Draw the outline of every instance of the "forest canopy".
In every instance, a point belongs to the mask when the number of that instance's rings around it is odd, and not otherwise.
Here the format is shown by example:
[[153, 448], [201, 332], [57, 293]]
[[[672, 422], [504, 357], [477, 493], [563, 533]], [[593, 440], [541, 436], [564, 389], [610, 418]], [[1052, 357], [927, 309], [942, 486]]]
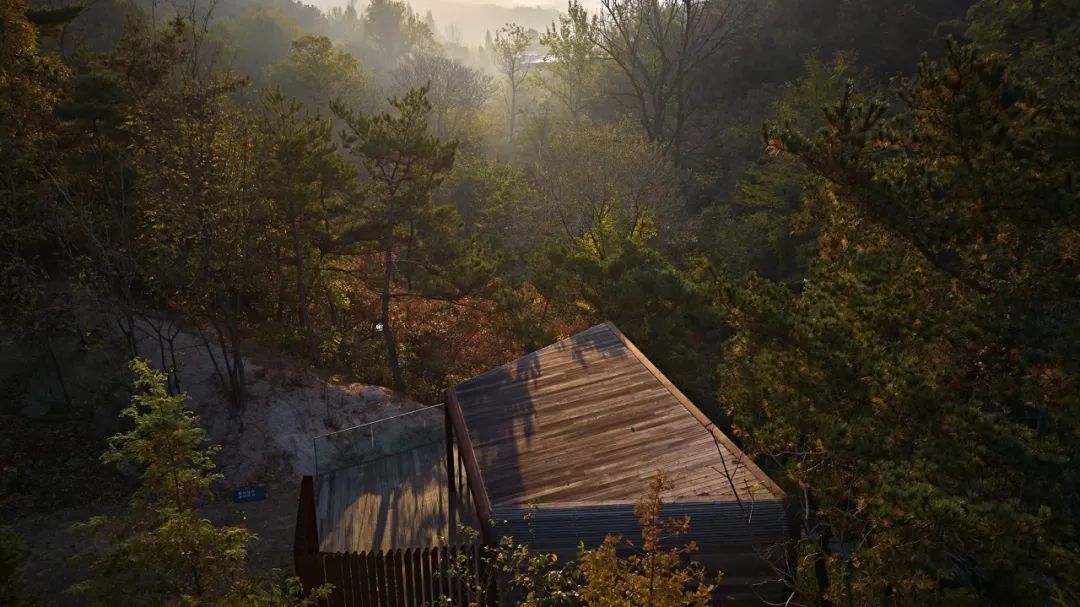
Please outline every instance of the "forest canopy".
[[[796, 516], [786, 579], [791, 605], [1080, 605], [1080, 108], [1080, 3], [1076, 0], [771, 0], [604, 0], [584, 6], [573, 0], [558, 13], [504, 9], [522, 19], [466, 35], [417, 3], [375, 0], [322, 10], [290, 0], [101, 1], [83, 4], [0, 0], [0, 353], [3, 419], [33, 437], [47, 421], [78, 426], [123, 404], [113, 378], [182, 430], [193, 491], [163, 506], [136, 489], [133, 504], [209, 537], [222, 569], [197, 594], [228, 585], [251, 538], [239, 527], [216, 528], [194, 514], [217, 477], [199, 431], [181, 405], [186, 378], [175, 347], [180, 331], [199, 337], [230, 411], [248, 408], [251, 352], [269, 352], [435, 404], [446, 387], [598, 322], [611, 319], [787, 492]], [[135, 449], [151, 419], [133, 404], [126, 414], [138, 427], [108, 451], [107, 460], [149, 464]], [[163, 368], [126, 370], [148, 331]], [[175, 595], [195, 592], [172, 563], [152, 569]], [[135, 561], [160, 538], [147, 530], [112, 557]], [[0, 602], [30, 601], [22, 584], [0, 578]], [[3, 488], [33, 492], [34, 479], [12, 465]], [[5, 563], [24, 553], [4, 531]], [[1, 457], [27, 440], [0, 441]], [[17, 500], [4, 500], [0, 511], [17, 515]], [[104, 602], [106, 585], [86, 584]], [[19, 577], [21, 563], [0, 574]]]

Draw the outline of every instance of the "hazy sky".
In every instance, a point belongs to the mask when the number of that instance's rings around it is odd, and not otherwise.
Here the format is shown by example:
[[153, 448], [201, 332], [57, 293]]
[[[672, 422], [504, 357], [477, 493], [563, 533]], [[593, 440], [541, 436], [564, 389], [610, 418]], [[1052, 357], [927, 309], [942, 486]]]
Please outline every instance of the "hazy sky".
[[[568, 0], [455, 0], [459, 2], [474, 4], [495, 4], [505, 6], [538, 6], [555, 8], [561, 10], [565, 8]], [[307, 4], [312, 4], [324, 9], [336, 6], [346, 6], [347, 0], [300, 0]], [[587, 9], [594, 10], [599, 6], [600, 0], [579, 0]], [[360, 0], [359, 4], [365, 4], [364, 0]]]
[[[482, 44], [486, 36], [509, 22], [514, 22], [537, 31], [545, 31], [556, 18], [556, 11], [565, 10], [567, 0], [407, 0], [418, 13], [424, 14], [430, 11], [436, 22], [439, 35], [450, 36], [449, 32], [452, 28], [457, 41], [467, 45]], [[325, 10], [346, 5], [348, 0], [300, 0]], [[581, 0], [582, 4], [592, 11], [599, 6], [601, 0]], [[362, 11], [370, 0], [357, 0], [357, 8]]]

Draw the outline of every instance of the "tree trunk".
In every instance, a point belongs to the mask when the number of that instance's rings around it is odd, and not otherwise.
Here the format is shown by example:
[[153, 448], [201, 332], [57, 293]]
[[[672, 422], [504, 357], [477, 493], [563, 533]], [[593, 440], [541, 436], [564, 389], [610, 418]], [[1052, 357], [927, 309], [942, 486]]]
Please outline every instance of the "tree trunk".
[[233, 362], [232, 367], [232, 373], [230, 377], [234, 402], [238, 409], [243, 410], [245, 402], [245, 367], [241, 351], [239, 331], [236, 316], [231, 309], [226, 318], [226, 325], [229, 337]]
[[[220, 383], [225, 386], [226, 381], [216, 357], [213, 346], [205, 334], [202, 327], [198, 327], [198, 331], [208, 354]], [[223, 351], [223, 357], [225, 354]]]
[[[229, 350], [224, 333], [217, 319], [210, 319], [217, 335], [218, 343], [222, 353], [222, 359], [225, 370], [225, 375], [222, 388], [229, 390], [230, 396], [230, 400], [232, 400], [232, 387], [234, 374], [232, 368], [232, 362], [230, 358]], [[237, 403], [233, 402], [234, 406]]]
[[303, 275], [304, 258], [302, 253], [300, 240], [298, 232], [298, 226], [294, 225], [293, 231], [294, 263], [296, 285], [297, 307], [298, 320], [304, 340], [305, 355], [309, 357], [314, 354], [313, 334], [307, 302], [308, 294]]
[[136, 327], [134, 315], [129, 308], [125, 307], [123, 317], [119, 317], [115, 320], [123, 336], [128, 349], [129, 358], [134, 358], [138, 357], [138, 353]]
[[392, 236], [387, 239], [384, 253], [385, 269], [382, 296], [382, 305], [381, 312], [382, 332], [386, 343], [389, 368], [392, 376], [393, 388], [396, 392], [405, 393], [405, 383], [401, 373], [396, 341], [391, 324], [390, 311], [392, 279], [394, 263], [393, 256], [393, 243]]
[[833, 603], [827, 596], [830, 586], [827, 568], [826, 555], [831, 535], [830, 531], [826, 531], [821, 534], [818, 550], [814, 556], [814, 570], [818, 588], [819, 604], [822, 607], [833, 607]]
[[179, 393], [174, 390], [171, 374], [168, 374], [168, 366], [169, 364], [165, 349], [164, 326], [164, 320], [162, 326], [155, 325], [151, 320], [147, 319], [147, 324], [149, 324], [155, 332], [159, 348], [160, 365], [162, 369], [166, 371], [166, 384], [167, 390], [170, 395], [175, 395]]
[[61, 362], [56, 354], [51, 338], [46, 338], [46, 347], [62, 392], [65, 404], [69, 409], [73, 409], [73, 403], [71, 397], [63, 371]]
[[517, 90], [515, 86], [511, 85], [510, 115], [509, 118], [509, 131], [508, 144], [513, 145], [516, 122], [516, 96]]
[[238, 409], [242, 409], [244, 404], [243, 383], [244, 372], [243, 367], [243, 361], [239, 346], [236, 324], [230, 310], [223, 310], [225, 325], [224, 332], [217, 319], [210, 319], [217, 334], [225, 366], [225, 372], [228, 382], [227, 388], [229, 392], [231, 403]]
[[183, 393], [179, 375], [179, 368], [176, 356], [176, 350], [175, 341], [180, 332], [179, 326], [174, 323], [173, 326], [175, 330], [171, 332], [167, 338], [170, 360], [171, 371], [169, 377], [173, 383], [177, 394]]

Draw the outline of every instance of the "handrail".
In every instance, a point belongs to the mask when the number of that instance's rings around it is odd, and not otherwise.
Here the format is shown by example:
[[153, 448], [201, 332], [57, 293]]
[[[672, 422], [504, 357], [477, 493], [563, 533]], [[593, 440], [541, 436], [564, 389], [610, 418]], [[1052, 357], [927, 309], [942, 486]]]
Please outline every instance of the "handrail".
[[[423, 414], [438, 410], [445, 410], [445, 406], [441, 403], [388, 416], [322, 435], [316, 436], [311, 439], [312, 452], [314, 457], [314, 472], [316, 476], [355, 465], [359, 462], [369, 463], [383, 459], [397, 453], [383, 453], [368, 460], [368, 456], [361, 455], [359, 460], [351, 459], [356, 457], [355, 453], [350, 455], [342, 452], [340, 445], [342, 441], [352, 441], [352, 437], [345, 434], [358, 435], [364, 430], [368, 430], [368, 437], [374, 441], [375, 430], [384, 426], [379, 426], [384, 422], [393, 422], [393, 420], [405, 420], [411, 416], [415, 416], [419, 419], [424, 420]], [[349, 459], [343, 460], [334, 456], [335, 452], [338, 456], [347, 454]], [[343, 466], [339, 462], [352, 460], [354, 462]], [[329, 447], [328, 456], [323, 455], [323, 450]], [[437, 441], [428, 441], [421, 444], [432, 444]], [[331, 465], [324, 468], [324, 460]]]
[[347, 428], [339, 430], [322, 435], [315, 436], [312, 440], [316, 440], [337, 434], [354, 430], [370, 425], [429, 410], [445, 406], [442, 402], [437, 404], [394, 415], [382, 418]]

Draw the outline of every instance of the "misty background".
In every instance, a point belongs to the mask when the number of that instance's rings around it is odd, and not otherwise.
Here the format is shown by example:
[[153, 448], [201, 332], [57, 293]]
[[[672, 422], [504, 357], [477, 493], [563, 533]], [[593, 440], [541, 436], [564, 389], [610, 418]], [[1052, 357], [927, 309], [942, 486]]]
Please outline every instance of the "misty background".
[[[449, 28], [457, 28], [461, 37], [460, 44], [474, 45], [483, 43], [487, 32], [494, 33], [499, 27], [512, 22], [542, 32], [556, 20], [560, 11], [565, 11], [567, 3], [554, 0], [535, 2], [504, 0], [415, 0], [409, 3], [414, 10], [421, 15], [431, 14], [441, 30], [437, 34], [445, 37]], [[311, 0], [304, 3], [315, 6], [326, 12], [347, 8], [347, 0]], [[592, 12], [600, 7], [600, 0], [586, 0], [580, 4]], [[367, 0], [360, 0], [356, 5], [356, 10], [361, 13], [368, 4]]]
[[[792, 606], [1080, 605], [1080, 0], [0, 0], [0, 605], [295, 605], [281, 585], [294, 567], [299, 478], [312, 472], [311, 438], [423, 404], [441, 403], [447, 388], [608, 320], [786, 491], [798, 520], [783, 545], [764, 546], [761, 554], [791, 555], [790, 570], [739, 566], [720, 582], [761, 588], [752, 570], [779, 576]], [[151, 396], [148, 435], [192, 446], [182, 458], [172, 448], [119, 453]], [[576, 577], [535, 604], [562, 605], [593, 590]], [[161, 479], [191, 477], [190, 463], [214, 461], [222, 478], [198, 465], [199, 491], [176, 491]], [[236, 489], [266, 488], [266, 500], [233, 504]], [[532, 568], [532, 562], [572, 568], [569, 559], [511, 558]], [[634, 603], [613, 581], [610, 604]], [[408, 524], [387, 514], [380, 526]]]

